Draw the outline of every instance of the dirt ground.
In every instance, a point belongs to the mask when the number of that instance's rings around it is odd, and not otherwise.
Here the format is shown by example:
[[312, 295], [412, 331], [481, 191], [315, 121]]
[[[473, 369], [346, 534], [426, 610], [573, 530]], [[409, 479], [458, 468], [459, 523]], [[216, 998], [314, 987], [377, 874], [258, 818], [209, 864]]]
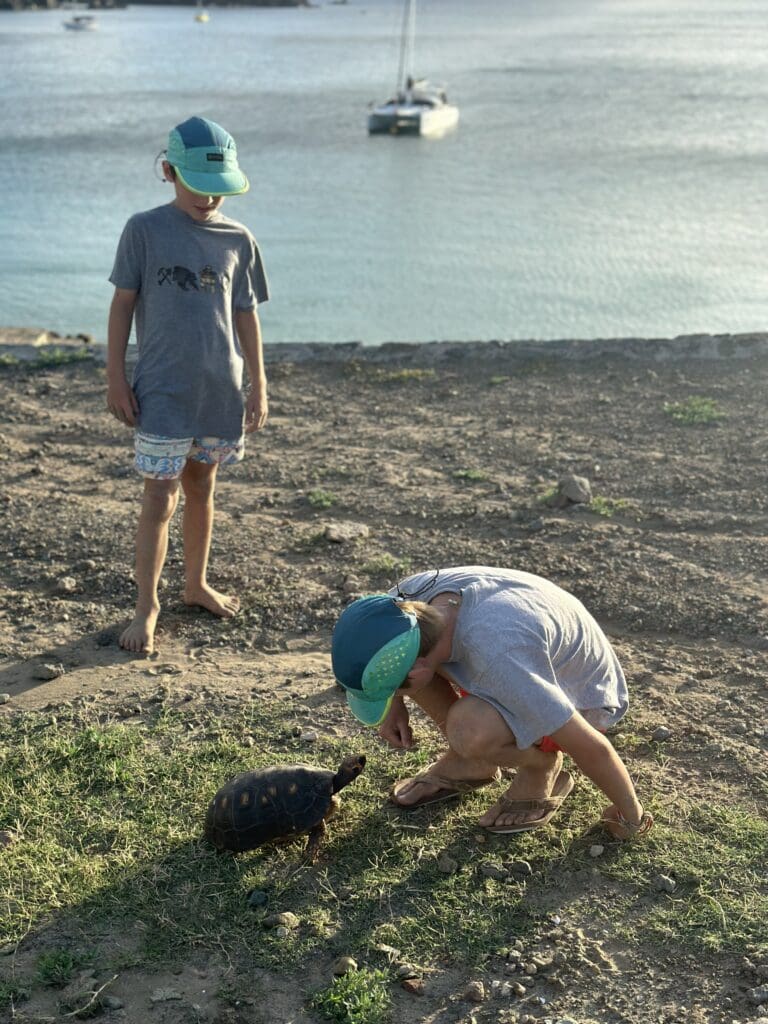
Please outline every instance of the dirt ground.
[[[158, 690], [158, 676], [180, 693], [202, 689], [216, 696], [289, 691], [301, 700], [306, 723], [358, 733], [344, 712], [330, 672], [329, 639], [334, 619], [353, 595], [387, 587], [408, 571], [453, 564], [507, 565], [549, 577], [581, 598], [611, 636], [629, 679], [634, 727], [647, 737], [664, 728], [671, 737], [664, 803], [670, 819], [684, 800], [733, 800], [765, 810], [768, 772], [768, 633], [765, 451], [768, 434], [768, 346], [758, 337], [654, 342], [384, 346], [380, 348], [287, 346], [269, 349], [270, 421], [250, 442], [244, 463], [220, 474], [211, 573], [213, 585], [242, 595], [240, 616], [227, 623], [183, 607], [181, 534], [175, 522], [163, 585], [158, 651], [152, 659], [127, 655], [115, 642], [134, 605], [131, 552], [141, 484], [131, 468], [131, 437], [105, 410], [103, 367], [98, 359], [71, 365], [0, 369], [0, 559], [0, 693], [9, 695], [0, 712], [52, 707], [83, 697], [135, 706]], [[620, 972], [572, 981], [567, 1013], [532, 1008], [530, 1020], [750, 1022], [760, 1015], [746, 994], [758, 982], [738, 959], [719, 962], [621, 960]], [[128, 998], [119, 1020], [249, 1020], [238, 1011], [205, 1005], [203, 1016], [184, 1018], [174, 1002], [132, 1012]], [[428, 998], [402, 997], [398, 1021], [469, 1020], [471, 1005], [459, 1002], [446, 1012]], [[270, 1023], [308, 1020], [289, 979], [273, 978]], [[589, 479], [593, 504], [552, 504], [551, 492], [567, 473]], [[713, 399], [718, 417], [699, 424], [676, 420], [671, 405], [693, 397]], [[201, 969], [170, 979], [189, 1004], [201, 1005]], [[134, 995], [163, 988], [165, 980], [133, 973], [125, 988]], [[455, 974], [449, 983], [459, 992], [465, 979]], [[340, 524], [358, 535], [344, 540]]]

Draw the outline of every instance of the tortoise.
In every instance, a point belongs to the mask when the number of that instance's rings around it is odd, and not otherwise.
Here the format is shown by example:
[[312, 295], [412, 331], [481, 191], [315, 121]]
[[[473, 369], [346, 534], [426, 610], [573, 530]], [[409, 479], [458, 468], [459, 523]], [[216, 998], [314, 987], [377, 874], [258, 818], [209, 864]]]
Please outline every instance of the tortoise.
[[325, 822], [338, 808], [340, 800], [336, 794], [362, 772], [366, 762], [365, 755], [351, 755], [343, 760], [337, 772], [303, 764], [281, 765], [243, 773], [236, 776], [219, 789], [208, 807], [204, 827], [204, 837], [218, 849], [238, 853], [253, 849], [273, 840], [287, 839], [308, 832], [309, 836], [305, 856], [310, 863], [316, 860], [325, 829]]

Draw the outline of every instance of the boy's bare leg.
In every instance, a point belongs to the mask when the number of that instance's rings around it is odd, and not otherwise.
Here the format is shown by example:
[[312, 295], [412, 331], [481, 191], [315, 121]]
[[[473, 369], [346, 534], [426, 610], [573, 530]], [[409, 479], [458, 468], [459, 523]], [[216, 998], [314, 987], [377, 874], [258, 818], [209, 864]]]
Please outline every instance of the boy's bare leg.
[[181, 483], [185, 497], [183, 520], [183, 534], [185, 565], [185, 585], [183, 599], [185, 604], [200, 606], [220, 617], [233, 617], [240, 608], [239, 598], [220, 593], [207, 583], [207, 571], [213, 526], [215, 482], [218, 466], [188, 460], [181, 476]]
[[178, 502], [178, 481], [145, 479], [142, 505], [136, 536], [136, 579], [138, 595], [134, 619], [120, 637], [120, 646], [129, 651], [140, 653], [152, 653], [154, 646], [154, 635], [160, 608], [157, 589], [167, 552], [169, 524]]
[[[443, 777], [466, 781], [492, 778], [497, 767], [516, 767], [517, 771], [504, 795], [510, 800], [545, 799], [550, 795], [562, 765], [562, 754], [544, 752], [533, 746], [521, 751], [517, 746], [513, 734], [500, 714], [487, 702], [475, 697], [467, 696], [453, 703], [448, 711], [445, 732], [450, 746], [435, 765], [435, 772]], [[482, 826], [523, 824], [541, 817], [541, 811], [504, 812], [497, 803], [478, 820]], [[404, 780], [395, 791], [397, 802], [408, 805], [435, 793], [438, 788], [427, 783]]]

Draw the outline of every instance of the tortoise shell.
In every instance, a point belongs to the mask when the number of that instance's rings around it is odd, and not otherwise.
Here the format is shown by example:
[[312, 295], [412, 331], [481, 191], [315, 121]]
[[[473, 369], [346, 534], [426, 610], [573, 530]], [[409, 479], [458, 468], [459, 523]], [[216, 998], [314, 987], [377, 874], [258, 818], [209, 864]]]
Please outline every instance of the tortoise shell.
[[204, 837], [218, 849], [239, 852], [250, 850], [270, 841], [310, 832], [317, 843], [322, 835], [325, 820], [334, 810], [333, 798], [335, 793], [359, 775], [365, 764], [364, 755], [345, 758], [337, 772], [312, 766], [299, 764], [275, 766], [239, 774], [219, 789], [208, 807], [204, 827]]

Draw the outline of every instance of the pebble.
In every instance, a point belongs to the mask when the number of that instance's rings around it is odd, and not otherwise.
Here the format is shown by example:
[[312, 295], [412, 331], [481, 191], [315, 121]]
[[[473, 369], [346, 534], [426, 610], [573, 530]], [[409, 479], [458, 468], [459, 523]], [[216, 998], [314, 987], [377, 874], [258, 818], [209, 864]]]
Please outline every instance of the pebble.
[[358, 964], [356, 960], [350, 956], [346, 955], [342, 955], [335, 960], [332, 966], [332, 972], [334, 976], [341, 977], [358, 969]]
[[289, 929], [295, 929], [299, 927], [300, 922], [298, 917], [291, 912], [282, 912], [267, 916], [264, 920], [264, 926], [270, 928], [283, 927]]
[[57, 582], [56, 587], [57, 592], [66, 594], [75, 592], [77, 588], [77, 582], [75, 578], [70, 576], [61, 577]]
[[447, 875], [455, 874], [459, 866], [457, 861], [445, 853], [441, 853], [437, 860], [437, 867], [440, 872]]
[[759, 986], [749, 990], [748, 995], [750, 1000], [754, 1003], [758, 1005], [768, 1002], [768, 986], [764, 985], [763, 986]]
[[504, 867], [497, 863], [491, 862], [483, 862], [480, 866], [480, 871], [485, 877], [497, 880], [503, 880], [507, 878], [509, 873]]
[[44, 681], [50, 681], [65, 675], [65, 670], [63, 664], [57, 664], [47, 663], [36, 667], [33, 673], [33, 678]]
[[424, 983], [422, 979], [418, 978], [407, 978], [401, 982], [401, 988], [412, 995], [420, 996], [424, 996]]
[[318, 739], [318, 733], [312, 730], [303, 731], [300, 735], [300, 741], [307, 743], [315, 743]]
[[510, 873], [519, 877], [524, 877], [532, 875], [533, 871], [530, 863], [524, 860], [510, 862], [506, 866]]
[[0, 693], [0, 705], [8, 703], [11, 699], [11, 695], [8, 693]]
[[[0, 830], [0, 847], [5, 847], [10, 845], [15, 842], [16, 838], [15, 834], [9, 830]], [[0, 694], [0, 704], [5, 702], [1, 699], [6, 695]]]
[[404, 979], [413, 978], [421, 976], [421, 970], [415, 965], [408, 963], [402, 963], [395, 969], [395, 976], [399, 979]]
[[593, 858], [598, 858], [604, 853], [605, 847], [600, 844], [592, 844], [589, 849], [589, 856]]
[[665, 726], [660, 726], [655, 729], [651, 735], [652, 742], [662, 742], [668, 740], [672, 735], [672, 731]]
[[658, 874], [653, 880], [654, 888], [659, 891], [670, 893], [674, 892], [676, 888], [676, 881], [668, 875]]
[[250, 893], [247, 900], [248, 906], [255, 908], [264, 906], [268, 901], [268, 896], [266, 892], [258, 889], [254, 889]]
[[484, 1001], [486, 997], [485, 987], [482, 981], [471, 981], [464, 991], [463, 998], [468, 1001], [479, 1003]]

